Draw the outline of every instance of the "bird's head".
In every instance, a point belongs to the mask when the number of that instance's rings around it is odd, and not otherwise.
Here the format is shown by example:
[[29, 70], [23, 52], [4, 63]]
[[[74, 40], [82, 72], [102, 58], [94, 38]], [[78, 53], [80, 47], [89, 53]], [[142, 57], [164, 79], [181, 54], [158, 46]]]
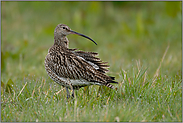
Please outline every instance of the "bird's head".
[[70, 29], [67, 25], [63, 24], [58, 24], [60, 25], [57, 25], [56, 29], [55, 27], [54, 35], [58, 37], [62, 37], [66, 36], [70, 34], [75, 34], [86, 38], [90, 40], [96, 44], [97, 46], [97, 44], [94, 40], [89, 37], [85, 35], [74, 31]]

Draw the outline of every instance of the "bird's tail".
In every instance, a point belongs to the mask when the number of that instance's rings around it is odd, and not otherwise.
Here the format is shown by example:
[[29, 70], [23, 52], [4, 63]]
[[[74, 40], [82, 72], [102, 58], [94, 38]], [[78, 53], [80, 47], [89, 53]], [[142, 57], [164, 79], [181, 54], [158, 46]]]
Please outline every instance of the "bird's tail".
[[115, 89], [115, 87], [109, 83], [113, 83], [118, 84], [118, 82], [112, 80], [116, 79], [114, 78], [116, 77], [108, 76], [112, 79], [111, 80], [107, 80], [107, 82], [105, 86], [106, 86], [112, 89]]
[[[104, 86], [106, 86], [112, 89], [116, 89], [112, 84], [108, 83]], [[117, 82], [116, 81], [116, 83], [117, 83]]]

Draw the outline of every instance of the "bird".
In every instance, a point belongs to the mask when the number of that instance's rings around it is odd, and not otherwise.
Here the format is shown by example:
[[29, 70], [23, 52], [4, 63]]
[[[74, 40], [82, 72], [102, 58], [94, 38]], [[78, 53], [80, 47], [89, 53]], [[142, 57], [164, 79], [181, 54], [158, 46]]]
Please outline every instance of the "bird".
[[71, 49], [69, 47], [69, 41], [67, 37], [66, 36], [70, 34], [75, 34], [86, 38], [90, 40], [97, 45], [97, 44], [94, 40], [87, 36], [83, 34], [74, 31], [70, 29], [67, 25], [63, 24], [58, 24], [55, 29], [54, 32], [54, 44], [48, 49], [48, 53], [45, 58], [45, 69], [48, 75], [53, 81], [66, 88], [67, 96], [67, 98], [70, 98], [69, 88], [72, 92], [72, 96], [74, 99], [74, 90], [78, 90], [82, 87], [93, 85], [106, 86], [112, 89], [116, 88], [110, 83], [114, 83], [117, 84], [119, 83], [115, 81], [115, 77], [109, 76], [105, 74], [110, 70], [106, 69], [109, 68], [108, 62], [104, 62], [98, 57], [98, 53], [94, 52], [82, 51], [83, 50]]

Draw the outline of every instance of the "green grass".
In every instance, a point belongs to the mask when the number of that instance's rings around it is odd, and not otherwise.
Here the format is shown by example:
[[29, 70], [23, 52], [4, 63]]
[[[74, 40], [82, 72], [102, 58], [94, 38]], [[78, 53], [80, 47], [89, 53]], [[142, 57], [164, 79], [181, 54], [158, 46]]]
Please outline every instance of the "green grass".
[[[2, 27], [1, 58], [1, 122], [18, 121], [26, 122], [45, 121], [49, 122], [64, 121], [94, 121], [111, 122], [118, 121], [122, 122], [126, 121], [139, 122], [145, 121], [158, 122], [182, 122], [182, 49], [181, 35], [182, 13], [181, 2], [1, 2]], [[88, 40], [78, 36], [70, 35], [68, 37], [70, 41], [70, 48], [77, 48], [81, 50], [98, 52], [101, 59], [109, 62], [110, 67], [108, 75], [115, 76], [119, 84], [115, 86], [118, 90], [112, 90], [105, 87], [93, 86], [82, 88], [75, 92], [77, 98], [67, 100], [66, 95], [66, 90], [55, 83], [49, 78], [44, 68], [44, 60], [48, 50], [53, 45], [53, 35], [54, 29], [59, 23], [63, 23], [67, 25], [72, 29], [88, 36], [95, 40], [98, 44], [97, 46]]]

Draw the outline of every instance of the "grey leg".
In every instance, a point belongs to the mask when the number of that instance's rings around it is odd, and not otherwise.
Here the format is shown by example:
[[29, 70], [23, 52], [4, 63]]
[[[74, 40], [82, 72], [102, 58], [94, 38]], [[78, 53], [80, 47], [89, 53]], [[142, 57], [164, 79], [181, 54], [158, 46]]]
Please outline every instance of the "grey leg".
[[74, 99], [74, 89], [72, 89], [72, 96]]
[[[70, 79], [68, 77], [67, 79], [70, 86], [70, 88], [72, 91], [72, 96], [74, 99], [74, 90], [70, 82]], [[68, 93], [68, 89], [67, 87], [67, 91]], [[69, 96], [70, 98], [70, 93]]]
[[68, 88], [69, 87], [66, 87], [67, 97], [68, 100], [70, 98], [70, 94]]

